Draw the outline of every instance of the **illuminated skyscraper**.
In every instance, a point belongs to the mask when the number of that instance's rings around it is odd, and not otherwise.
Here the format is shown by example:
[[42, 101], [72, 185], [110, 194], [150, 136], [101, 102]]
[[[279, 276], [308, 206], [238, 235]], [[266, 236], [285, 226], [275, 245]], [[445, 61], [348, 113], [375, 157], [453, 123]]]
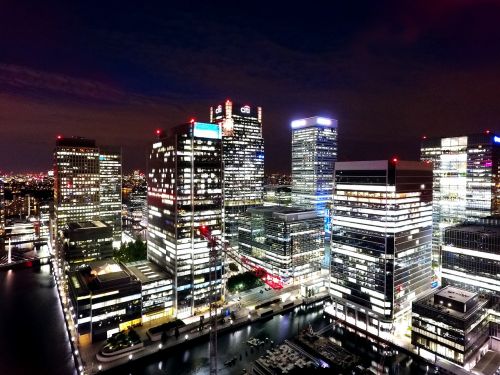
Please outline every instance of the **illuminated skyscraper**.
[[421, 294], [431, 289], [432, 182], [432, 169], [430, 165], [422, 162], [399, 161], [389, 160], [350, 162], [337, 162], [335, 167], [332, 222], [330, 291], [333, 302], [329, 310], [330, 314], [362, 329], [382, 336], [394, 329], [394, 323], [409, 323], [412, 301]]
[[439, 265], [439, 253], [445, 228], [466, 221], [473, 221], [490, 215], [499, 213], [499, 179], [498, 166], [500, 137], [495, 136], [488, 131], [483, 134], [476, 134], [465, 136], [441, 138], [424, 138], [421, 147], [421, 160], [433, 162], [433, 257], [434, 265]]
[[117, 147], [101, 147], [99, 149], [100, 198], [100, 219], [109, 225], [113, 227], [113, 247], [119, 247], [121, 243], [122, 215], [122, 196], [121, 192], [122, 188], [122, 164], [121, 149]]
[[238, 104], [229, 100], [210, 109], [210, 122], [219, 124], [222, 129], [224, 175], [224, 224], [225, 238], [234, 247], [238, 247], [238, 221], [239, 215], [245, 212], [247, 208], [263, 205], [264, 167], [264, 143], [262, 135], [262, 108]]
[[321, 117], [293, 120], [291, 124], [292, 130], [292, 192], [293, 204], [297, 206], [316, 210], [319, 216], [325, 217], [325, 210], [332, 197], [334, 164], [337, 159], [337, 120]]
[[63, 230], [65, 225], [70, 222], [77, 222], [98, 220], [100, 215], [99, 203], [100, 205], [99, 194], [100, 190], [99, 183], [99, 150], [96, 146], [95, 141], [83, 138], [65, 138], [58, 136], [54, 153], [54, 206], [56, 225], [56, 233]]
[[[173, 275], [174, 303], [174, 313], [179, 317], [191, 316], [197, 309], [207, 305], [209, 294], [209, 250], [206, 240], [201, 239], [196, 230], [202, 225], [208, 226], [214, 236], [222, 236], [222, 153], [221, 130], [220, 125], [194, 122], [173, 128], [169, 137], [158, 131], [158, 140], [151, 147], [148, 163], [148, 258], [168, 271]], [[216, 290], [221, 293], [222, 264], [218, 261]]]

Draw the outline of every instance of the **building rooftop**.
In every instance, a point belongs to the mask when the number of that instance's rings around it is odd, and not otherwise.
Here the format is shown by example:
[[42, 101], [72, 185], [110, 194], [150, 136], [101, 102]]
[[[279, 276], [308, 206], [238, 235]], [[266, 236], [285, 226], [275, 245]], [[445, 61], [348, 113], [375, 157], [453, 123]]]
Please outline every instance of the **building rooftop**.
[[330, 118], [323, 117], [317, 116], [305, 118], [292, 121], [291, 124], [292, 129], [297, 129], [301, 128], [314, 127], [318, 126], [332, 128], [337, 128], [337, 120]]
[[500, 236], [500, 217], [496, 216], [497, 217], [490, 217], [481, 219], [479, 222], [471, 223], [466, 223], [453, 226], [446, 228], [445, 231], [458, 231], [476, 233], [481, 234], [485, 234], [496, 235]]
[[125, 264], [128, 271], [139, 280], [143, 284], [159, 280], [163, 280], [167, 279], [172, 280], [172, 276], [167, 272], [157, 265], [147, 260], [142, 261], [134, 262]]
[[107, 227], [107, 225], [101, 221], [86, 221], [84, 222], [71, 222], [67, 224], [68, 228], [71, 230], [87, 229], [94, 228], [98, 228]]
[[477, 296], [477, 293], [475, 293], [456, 288], [455, 287], [447, 286], [436, 293], [437, 296], [457, 301], [461, 303], [465, 303]]
[[314, 209], [306, 209], [298, 207], [271, 206], [270, 206], [250, 208], [249, 207], [248, 212], [254, 214], [260, 214], [264, 216], [274, 217], [282, 219], [286, 221], [300, 220], [307, 219], [315, 218], [319, 217]]
[[[449, 286], [439, 290], [435, 290], [419, 299], [413, 302], [413, 306], [421, 306], [440, 314], [444, 314], [458, 319], [465, 320], [479, 309], [487, 306], [490, 298], [460, 289]], [[460, 310], [453, 304], [470, 305], [466, 309]], [[439, 301], [441, 296], [446, 303], [441, 304]], [[471, 301], [475, 298], [475, 302]], [[445, 301], [450, 301], [450, 304]]]
[[112, 259], [108, 259], [91, 262], [88, 267], [72, 272], [68, 275], [70, 280], [78, 294], [87, 294], [91, 291], [96, 291], [131, 283], [133, 281], [130, 276], [122, 266]]

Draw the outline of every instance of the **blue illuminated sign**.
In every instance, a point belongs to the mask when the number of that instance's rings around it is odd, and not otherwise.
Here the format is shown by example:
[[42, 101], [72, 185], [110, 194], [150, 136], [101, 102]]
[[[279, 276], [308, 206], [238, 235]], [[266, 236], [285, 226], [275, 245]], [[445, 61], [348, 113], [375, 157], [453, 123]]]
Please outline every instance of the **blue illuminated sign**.
[[493, 140], [494, 140], [495, 143], [500, 143], [500, 136], [494, 136]]
[[194, 137], [214, 139], [221, 139], [221, 130], [220, 126], [216, 124], [206, 123], [195, 122], [194, 125], [193, 133]]

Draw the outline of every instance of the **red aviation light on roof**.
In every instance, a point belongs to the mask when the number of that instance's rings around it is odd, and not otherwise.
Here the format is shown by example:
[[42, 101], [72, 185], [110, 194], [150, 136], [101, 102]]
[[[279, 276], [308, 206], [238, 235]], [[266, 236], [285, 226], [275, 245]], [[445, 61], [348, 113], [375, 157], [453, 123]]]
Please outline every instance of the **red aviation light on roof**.
[[156, 129], [155, 132], [155, 133], [158, 137], [161, 133], [161, 130], [160, 129]]
[[485, 129], [485, 134], [490, 134], [490, 130], [488, 128], [486, 131]]
[[62, 139], [62, 135], [57, 135], [56, 138], [57, 140], [61, 140]]
[[390, 160], [395, 164], [398, 162], [398, 158], [396, 157], [394, 157]]
[[424, 134], [422, 137], [423, 140], [426, 140], [427, 138], [426, 134], [425, 136]]
[[190, 122], [192, 125], [195, 121], [195, 119], [193, 118], [192, 119], [191, 117]]

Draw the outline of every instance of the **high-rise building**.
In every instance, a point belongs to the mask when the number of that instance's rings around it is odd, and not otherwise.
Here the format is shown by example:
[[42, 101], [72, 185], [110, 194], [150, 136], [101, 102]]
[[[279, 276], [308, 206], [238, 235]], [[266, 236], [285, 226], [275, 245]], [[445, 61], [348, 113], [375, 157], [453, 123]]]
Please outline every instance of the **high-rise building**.
[[100, 202], [99, 195], [100, 190], [99, 183], [99, 150], [96, 146], [95, 141], [83, 138], [65, 138], [58, 136], [56, 142], [56, 147], [54, 153], [54, 206], [56, 229], [56, 233], [62, 231], [67, 223], [98, 220], [100, 215], [100, 211], [99, 206]]
[[[148, 258], [165, 269], [173, 275], [174, 303], [174, 314], [180, 317], [192, 315], [197, 308], [207, 306], [209, 296], [210, 264], [208, 243], [197, 235], [197, 229], [202, 225], [208, 226], [213, 236], [222, 236], [222, 153], [221, 130], [220, 125], [195, 122], [191, 122], [171, 129], [171, 134], [167, 136], [158, 130], [158, 139], [151, 147], [148, 164]], [[217, 271], [216, 290], [221, 294], [222, 263], [219, 261], [216, 266]]]
[[495, 306], [500, 302], [500, 216], [486, 218], [449, 227], [444, 230], [441, 249], [442, 281], [443, 286], [453, 286], [473, 292], [490, 294]]
[[324, 246], [323, 221], [314, 210], [308, 210], [290, 207], [275, 206], [269, 207], [250, 208], [240, 216], [239, 231], [239, 249], [246, 262], [254, 267], [265, 269], [268, 284], [279, 288], [288, 284], [299, 284], [318, 275], [321, 269], [320, 265], [323, 258]]
[[291, 121], [292, 133], [292, 189], [293, 203], [297, 206], [316, 210], [321, 217], [325, 217], [325, 208], [332, 198], [334, 164], [337, 159], [337, 120], [318, 116]]
[[395, 329], [409, 323], [412, 300], [431, 289], [432, 182], [432, 165], [423, 162], [401, 161], [393, 160], [337, 162], [335, 167], [334, 182], [331, 247], [332, 251], [330, 289], [333, 302], [327, 313], [381, 337]]
[[84, 266], [88, 266], [90, 262], [113, 257], [113, 227], [106, 224], [101, 221], [94, 221], [92, 222], [75, 222], [67, 223], [66, 227], [63, 232], [63, 246], [64, 258], [68, 265], [73, 269], [80, 268]]
[[117, 147], [101, 147], [99, 149], [99, 165], [100, 201], [100, 220], [113, 227], [113, 244], [115, 248], [120, 246], [121, 242], [122, 220], [122, 164], [121, 149]]
[[262, 133], [262, 108], [253, 106], [238, 104], [229, 100], [210, 109], [210, 122], [219, 124], [222, 129], [224, 180], [223, 192], [224, 196], [224, 237], [234, 247], [238, 247], [238, 218], [247, 208], [263, 205], [264, 167], [264, 143]]
[[54, 207], [57, 232], [61, 233], [65, 228], [66, 224], [72, 222], [83, 222], [101, 220], [113, 227], [113, 235], [115, 247], [118, 247], [121, 241], [121, 197], [122, 167], [121, 152], [120, 148], [108, 147], [98, 147], [95, 141], [79, 137], [65, 138], [58, 135], [54, 155]]
[[435, 265], [439, 265], [439, 253], [444, 229], [453, 225], [499, 213], [500, 207], [499, 203], [500, 197], [499, 191], [500, 185], [498, 169], [500, 137], [493, 135], [488, 131], [483, 134], [474, 134], [465, 136], [436, 138], [423, 138], [421, 148], [421, 161], [432, 161], [434, 178], [433, 185], [433, 261]]

